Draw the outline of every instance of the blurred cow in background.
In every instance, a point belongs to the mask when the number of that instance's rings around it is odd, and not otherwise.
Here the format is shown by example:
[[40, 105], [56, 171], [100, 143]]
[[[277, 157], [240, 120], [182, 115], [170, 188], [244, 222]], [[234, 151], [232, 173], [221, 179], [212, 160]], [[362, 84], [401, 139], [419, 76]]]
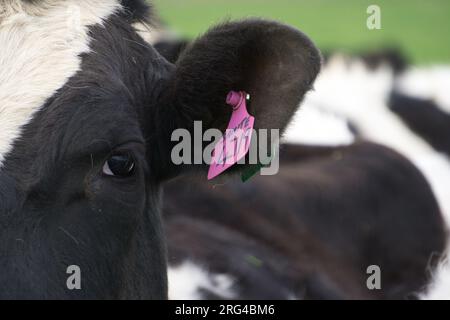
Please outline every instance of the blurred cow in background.
[[[338, 54], [327, 54], [323, 69], [285, 136], [285, 142], [300, 144], [287, 146], [282, 153], [282, 170], [277, 177], [259, 177], [244, 186], [238, 182], [211, 186], [197, 178], [191, 182], [198, 193], [193, 197], [184, 197], [185, 191], [174, 184], [169, 185], [166, 197], [183, 200], [181, 205], [167, 207], [165, 217], [169, 235], [171, 293], [174, 298], [240, 297], [251, 298], [450, 298], [450, 278], [445, 259], [438, 263], [444, 251], [450, 217], [450, 96], [450, 68], [445, 66], [415, 68], [410, 66], [397, 50], [385, 50], [353, 56]], [[384, 275], [383, 290], [368, 291], [365, 281], [367, 264], [379, 264]], [[161, 38], [156, 46], [162, 54], [175, 61], [188, 42]], [[250, 199], [246, 198], [249, 190], [259, 190]], [[183, 277], [191, 272], [198, 277]], [[397, 154], [381, 145], [394, 149]]]
[[[432, 256], [443, 251], [445, 244], [444, 223], [434, 196], [422, 174], [405, 158], [382, 146], [363, 142], [344, 147], [310, 147], [287, 144], [282, 151], [281, 171], [275, 176], [260, 176], [244, 184], [240, 181], [214, 185], [209, 184], [201, 178], [185, 179], [182, 184], [177, 180], [165, 187], [165, 221], [169, 236], [169, 281], [171, 298], [239, 298], [256, 299], [261, 298], [284, 299], [292, 298], [311, 299], [398, 299], [413, 298], [428, 282], [427, 268], [433, 265]], [[368, 266], [377, 265], [382, 269], [382, 290], [369, 290], [366, 283]]]

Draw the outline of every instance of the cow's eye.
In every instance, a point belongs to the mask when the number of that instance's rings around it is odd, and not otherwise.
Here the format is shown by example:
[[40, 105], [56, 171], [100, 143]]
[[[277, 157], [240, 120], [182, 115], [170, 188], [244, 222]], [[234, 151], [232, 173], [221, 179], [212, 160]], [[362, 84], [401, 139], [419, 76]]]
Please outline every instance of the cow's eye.
[[133, 156], [129, 153], [118, 153], [110, 156], [110, 157], [105, 163], [103, 167], [103, 173], [108, 176], [127, 177], [133, 174], [135, 167], [135, 162]]

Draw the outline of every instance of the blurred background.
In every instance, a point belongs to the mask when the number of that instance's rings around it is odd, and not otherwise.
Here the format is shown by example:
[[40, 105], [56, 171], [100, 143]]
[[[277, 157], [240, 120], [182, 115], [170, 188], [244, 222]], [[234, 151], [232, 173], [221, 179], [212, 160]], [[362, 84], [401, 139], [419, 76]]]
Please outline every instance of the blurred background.
[[[321, 50], [325, 59], [312, 91], [307, 94], [285, 135], [280, 174], [272, 177], [256, 177], [245, 183], [238, 180], [208, 184], [203, 176], [183, 178], [186, 183], [170, 183], [166, 189], [164, 214], [169, 237], [169, 273], [170, 297], [174, 299], [194, 298], [283, 299], [381, 299], [450, 298], [450, 273], [442, 277], [444, 286], [430, 294], [427, 286], [435, 277], [434, 269], [444, 251], [450, 216], [450, 0], [375, 0], [153, 0], [157, 15], [162, 23], [159, 34], [152, 40], [156, 48], [174, 63], [189, 41], [205, 32], [213, 25], [229, 19], [255, 17], [271, 18], [297, 27], [309, 36]], [[379, 266], [382, 273], [382, 290], [369, 290], [366, 284], [367, 268], [372, 265]], [[366, 12], [371, 4], [380, 7], [381, 29], [368, 30], [367, 19], [373, 14]]]
[[[450, 34], [450, 2], [446, 0], [406, 0], [341, 0], [337, 1], [327, 0], [154, 0], [155, 7], [165, 22], [181, 35], [192, 38], [204, 32], [213, 24], [229, 18], [238, 18], [258, 16], [279, 20], [297, 27], [309, 35], [321, 49], [326, 51], [339, 49], [349, 52], [356, 52], [383, 47], [395, 47], [402, 51], [413, 63], [418, 64], [443, 63], [450, 62], [450, 42], [448, 38]], [[380, 6], [382, 15], [382, 30], [370, 30], [366, 28], [367, 11], [368, 5], [376, 4]]]

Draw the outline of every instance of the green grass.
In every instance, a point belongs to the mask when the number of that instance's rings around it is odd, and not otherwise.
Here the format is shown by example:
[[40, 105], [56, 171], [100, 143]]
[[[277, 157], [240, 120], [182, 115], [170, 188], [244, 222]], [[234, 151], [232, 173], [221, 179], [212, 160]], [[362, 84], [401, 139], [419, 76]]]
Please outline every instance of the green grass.
[[[400, 48], [415, 63], [425, 64], [432, 63], [450, 63], [450, 1], [446, 0], [265, 0], [152, 0], [158, 12], [168, 24], [184, 36], [193, 37], [207, 30], [209, 26], [228, 18], [236, 18], [256, 16], [266, 17], [286, 22], [299, 28], [310, 36], [318, 45], [322, 49], [339, 49], [351, 52], [369, 50], [387, 46]], [[370, 4], [378, 4], [381, 8], [382, 30], [368, 30], [366, 26], [367, 15], [366, 10]]]

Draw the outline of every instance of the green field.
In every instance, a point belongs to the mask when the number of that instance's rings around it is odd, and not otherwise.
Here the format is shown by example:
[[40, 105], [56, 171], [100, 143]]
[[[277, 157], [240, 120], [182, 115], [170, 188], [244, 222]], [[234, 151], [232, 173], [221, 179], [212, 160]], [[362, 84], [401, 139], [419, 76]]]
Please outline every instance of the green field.
[[[413, 62], [422, 64], [446, 62], [450, 64], [450, 0], [300, 0], [154, 0], [155, 7], [164, 20], [182, 35], [193, 37], [205, 31], [210, 25], [228, 18], [259, 16], [273, 18], [296, 26], [311, 36], [321, 49], [339, 49], [351, 52], [369, 50], [376, 48], [388, 46], [401, 49]], [[382, 30], [368, 30], [366, 26], [367, 15], [366, 10], [370, 4], [378, 4], [381, 8], [381, 16]]]

